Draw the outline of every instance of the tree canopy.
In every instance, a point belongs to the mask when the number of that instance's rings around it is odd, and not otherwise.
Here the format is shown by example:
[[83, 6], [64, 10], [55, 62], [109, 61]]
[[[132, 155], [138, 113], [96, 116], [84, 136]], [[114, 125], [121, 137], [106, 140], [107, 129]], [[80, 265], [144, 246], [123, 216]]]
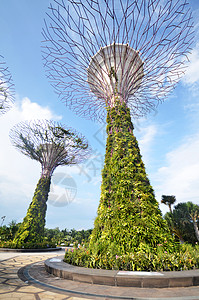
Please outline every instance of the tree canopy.
[[43, 120], [31, 121], [22, 122], [13, 127], [10, 132], [10, 136], [12, 144], [21, 152], [32, 159], [36, 160], [40, 162], [42, 167], [42, 175], [46, 174], [51, 175], [57, 166], [62, 165], [71, 165], [75, 164], [80, 163], [89, 155], [90, 149], [87, 142], [85, 138], [74, 130], [70, 128], [60, 124], [53, 121]]
[[175, 206], [174, 205], [173, 213], [169, 212], [165, 214], [165, 218], [167, 221], [172, 232], [179, 238], [181, 242], [185, 241], [193, 244], [198, 241], [199, 241], [199, 232], [198, 228], [199, 224], [199, 207], [198, 205], [191, 202], [188, 202], [184, 203], [180, 203]]
[[175, 203], [176, 201], [176, 197], [173, 195], [162, 195], [161, 203], [164, 203], [162, 204], [168, 205], [170, 212], [172, 212], [171, 205]]

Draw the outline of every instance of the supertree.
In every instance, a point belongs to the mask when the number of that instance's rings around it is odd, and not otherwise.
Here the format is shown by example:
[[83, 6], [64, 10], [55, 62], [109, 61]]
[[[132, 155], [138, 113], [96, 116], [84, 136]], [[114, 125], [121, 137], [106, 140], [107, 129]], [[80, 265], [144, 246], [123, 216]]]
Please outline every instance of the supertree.
[[42, 170], [40, 178], [36, 187], [32, 201], [28, 209], [27, 214], [22, 223], [14, 239], [14, 243], [18, 244], [30, 242], [36, 245], [43, 240], [44, 233], [45, 219], [47, 207], [48, 194], [50, 189], [51, 178], [54, 171], [58, 166], [68, 165], [72, 165], [80, 163], [89, 156], [90, 149], [85, 138], [73, 130], [56, 122], [46, 120], [38, 121], [30, 121], [22, 122], [16, 125], [11, 129], [10, 134], [11, 142], [20, 152], [34, 160], [40, 162]]
[[107, 141], [104, 167], [102, 175], [101, 197], [89, 247], [92, 255], [101, 262], [111, 257], [107, 255], [111, 253], [118, 255], [142, 250], [149, 246], [153, 249], [157, 249], [157, 244], [163, 244], [166, 250], [172, 249], [173, 240], [163, 219], [151, 186], [147, 177], [136, 138], [133, 134], [133, 125], [130, 116], [137, 117], [142, 116], [156, 108], [157, 104], [165, 99], [167, 94], [172, 90], [183, 74], [187, 55], [190, 51], [193, 38], [191, 13], [186, 0], [125, 0], [54, 0], [49, 7], [43, 31], [43, 57], [48, 79], [61, 99], [66, 105], [78, 114], [92, 119], [103, 120], [107, 114]]
[[4, 61], [2, 56], [0, 56], [0, 98], [0, 115], [1, 115], [7, 112], [11, 107], [14, 101], [14, 86], [12, 78], [7, 66], [6, 65]]

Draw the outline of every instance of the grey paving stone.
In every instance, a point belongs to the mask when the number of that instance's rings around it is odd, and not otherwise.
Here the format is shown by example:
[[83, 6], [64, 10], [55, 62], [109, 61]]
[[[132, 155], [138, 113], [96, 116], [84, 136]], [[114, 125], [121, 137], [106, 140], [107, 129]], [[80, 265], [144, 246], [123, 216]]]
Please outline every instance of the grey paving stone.
[[[0, 299], [44, 299], [66, 299], [70, 300], [89, 299], [111, 300], [112, 299], [140, 299], [145, 300], [159, 299], [163, 300], [167, 299], [172, 300], [172, 299], [179, 300], [192, 300], [199, 299], [199, 286], [171, 288], [151, 288], [129, 287], [110, 286], [98, 284], [92, 284], [58, 278], [51, 274], [47, 273], [41, 260], [48, 258], [49, 254], [36, 255], [34, 254], [27, 255], [21, 254], [13, 259], [8, 259], [0, 262], [0, 267], [2, 267], [2, 263], [7, 270], [17, 271], [22, 270], [27, 270], [31, 280], [27, 279], [26, 275], [21, 281], [16, 275], [11, 272], [4, 273], [2, 277], [5, 277], [5, 282], [0, 281], [1, 289]], [[198, 282], [198, 271], [196, 270], [194, 278], [196, 285]], [[97, 275], [98, 276], [103, 273], [99, 269]], [[107, 271], [105, 276], [101, 278], [106, 281]], [[172, 277], [177, 278], [175, 274], [172, 273]], [[90, 275], [92, 278], [93, 274], [91, 271]], [[32, 260], [33, 264], [29, 265]], [[112, 274], [116, 274], [114, 270]], [[13, 274], [15, 278], [13, 281]], [[190, 271], [188, 274], [190, 277]]]

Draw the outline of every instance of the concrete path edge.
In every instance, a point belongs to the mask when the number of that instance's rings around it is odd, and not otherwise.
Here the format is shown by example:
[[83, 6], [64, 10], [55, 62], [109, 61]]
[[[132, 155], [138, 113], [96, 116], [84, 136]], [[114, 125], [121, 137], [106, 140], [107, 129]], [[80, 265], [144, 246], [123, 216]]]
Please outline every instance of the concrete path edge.
[[18, 249], [4, 248], [0, 248], [0, 252], [22, 252], [27, 253], [32, 252], [30, 253], [35, 252], [44, 252], [57, 251], [62, 250], [62, 247], [59, 247], [55, 248], [51, 248], [35, 249]]
[[199, 270], [178, 271], [168, 272], [133, 272], [113, 270], [93, 269], [79, 267], [68, 264], [63, 261], [63, 256], [61, 257], [51, 258], [47, 259], [44, 263], [46, 271], [58, 277], [66, 279], [80, 282], [85, 283], [105, 285], [112, 286], [131, 287], [150, 288], [161, 288], [180, 287], [199, 286]]

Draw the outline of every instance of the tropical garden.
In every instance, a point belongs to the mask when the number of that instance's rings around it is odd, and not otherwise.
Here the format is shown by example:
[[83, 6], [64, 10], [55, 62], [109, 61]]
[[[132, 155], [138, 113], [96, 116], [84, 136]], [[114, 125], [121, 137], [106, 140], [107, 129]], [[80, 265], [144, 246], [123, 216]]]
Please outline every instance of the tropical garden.
[[[45, 227], [44, 230], [44, 235], [42, 240], [40, 244], [32, 242], [28, 242], [23, 244], [24, 249], [35, 249], [35, 245], [37, 248], [62, 247], [78, 247], [78, 244], [82, 246], [88, 242], [92, 229], [84, 230], [85, 229], [79, 230], [75, 230], [74, 228], [70, 230], [66, 229], [61, 230], [57, 227], [53, 229], [49, 229]], [[15, 245], [13, 243], [14, 238], [22, 223], [17, 223], [14, 219], [7, 225], [0, 225], [0, 248], [14, 248]]]
[[[170, 196], [162, 195], [162, 203], [163, 203], [169, 206], [170, 212], [168, 212], [164, 215], [164, 219], [166, 222], [175, 241], [175, 251], [165, 251], [165, 245], [167, 241], [157, 244], [157, 251], [155, 252], [153, 248], [145, 244], [141, 250], [141, 248], [133, 253], [128, 253], [119, 256], [113, 247], [112, 252], [107, 253], [107, 259], [103, 260], [99, 257], [93, 255], [89, 248], [83, 245], [74, 249], [70, 249], [66, 252], [65, 261], [72, 264], [87, 267], [97, 268], [114, 269], [137, 271], [145, 270], [146, 271], [181, 271], [183, 270], [199, 268], [199, 237], [198, 233], [199, 223], [199, 206], [190, 202], [178, 203], [171, 211], [171, 205], [175, 203], [176, 199], [175, 196]], [[97, 245], [96, 247], [93, 249], [97, 249]]]
[[[149, 247], [134, 253], [133, 257], [129, 253], [120, 256], [115, 253], [114, 248], [112, 255], [110, 254], [108, 260], [109, 264], [107, 269], [138, 270], [169, 270], [167, 271], [179, 270], [194, 269], [199, 267], [199, 240], [198, 236], [199, 220], [199, 206], [191, 202], [179, 203], [175, 205], [176, 200], [175, 196], [168, 196], [162, 195], [162, 203], [166, 203], [171, 211], [167, 212], [164, 216], [171, 232], [174, 236], [176, 244], [176, 253], [166, 252], [162, 243], [158, 244], [158, 250], [156, 254]], [[42, 242], [36, 244], [33, 242], [24, 243], [22, 247], [26, 248], [59, 247], [66, 247], [67, 249], [65, 260], [69, 263], [76, 265], [97, 268], [107, 268], [107, 263], [97, 259], [93, 259], [88, 265], [88, 258], [91, 254], [88, 247], [93, 229], [84, 230], [66, 229], [60, 230], [58, 227], [53, 229], [44, 228], [44, 234]], [[3, 224], [3, 216], [0, 228], [0, 247], [9, 248], [15, 247], [13, 241], [15, 236], [21, 225], [22, 224], [12, 220], [7, 226]], [[197, 228], [196, 227], [194, 222], [196, 222]]]
[[[83, 6], [83, 16], [77, 8], [79, 21], [74, 30], [69, 14], [66, 23], [68, 27], [79, 35], [76, 43], [69, 35], [68, 30], [64, 36], [65, 25], [62, 31], [55, 21], [56, 26], [49, 25], [54, 34], [58, 30], [58, 43], [65, 36], [64, 44], [57, 46], [47, 28], [45, 36], [52, 45], [45, 48], [46, 62], [50, 80], [59, 80], [53, 84], [58, 89], [63, 86], [65, 98], [82, 114], [81, 108], [86, 110], [86, 114], [92, 113], [92, 106], [96, 107], [97, 114], [103, 108], [107, 117], [107, 139], [104, 166], [102, 173], [101, 195], [93, 229], [80, 231], [72, 230], [49, 229], [45, 228], [45, 223], [48, 197], [53, 171], [60, 166], [71, 166], [83, 162], [90, 154], [90, 147], [85, 137], [65, 125], [56, 122], [45, 120], [36, 120], [18, 123], [10, 130], [10, 139], [14, 147], [23, 154], [41, 164], [41, 173], [31, 202], [22, 223], [18, 224], [13, 220], [8, 226], [2, 224], [0, 228], [0, 247], [5, 248], [30, 249], [55, 248], [59, 246], [68, 246], [64, 259], [65, 263], [91, 268], [114, 269], [137, 271], [166, 271], [183, 270], [199, 268], [199, 206], [190, 202], [174, 205], [176, 201], [175, 196], [162, 195], [162, 203], [168, 206], [169, 210], [163, 217], [153, 189], [148, 178], [134, 131], [132, 120], [132, 111], [139, 116], [149, 111], [153, 104], [152, 96], [159, 101], [159, 97], [176, 83], [176, 71], [183, 61], [177, 57], [184, 51], [184, 57], [189, 49], [186, 41], [190, 34], [191, 27], [189, 23], [191, 17], [187, 17], [187, 26], [184, 25], [184, 18], [176, 26], [166, 23], [170, 18], [174, 20], [175, 13], [179, 16], [182, 11], [175, 10], [174, 16], [169, 16], [173, 9], [168, 9], [166, 18], [164, 10], [160, 9], [158, 18], [163, 18], [166, 25], [162, 35], [158, 32], [160, 19], [151, 26], [151, 16], [156, 14], [152, 11], [141, 38], [134, 44], [138, 44], [143, 38], [141, 52], [148, 53], [143, 62], [139, 55], [139, 46], [133, 50], [133, 59], [129, 62], [130, 66], [135, 63], [134, 67], [126, 72], [126, 66], [121, 66], [127, 74], [124, 82], [117, 73], [120, 64], [125, 64], [128, 58], [122, 56], [121, 52], [116, 53], [121, 56], [118, 63], [115, 54], [117, 36], [113, 30], [113, 41], [105, 47], [114, 53], [115, 66], [110, 66], [104, 75], [103, 64], [107, 65], [109, 59], [102, 62], [100, 73], [97, 68], [101, 65], [93, 57], [96, 52], [95, 46], [97, 37], [92, 28], [88, 29], [89, 23], [78, 25], [85, 21], [85, 16], [89, 11]], [[125, 20], [122, 34], [126, 42], [121, 42], [126, 54], [129, 49], [129, 31], [126, 18], [129, 14], [125, 13], [121, 20]], [[2, 112], [9, 98], [6, 87], [1, 86], [0, 91], [4, 100], [0, 106]], [[61, 21], [60, 14], [64, 9], [69, 12], [61, 0], [61, 8], [57, 11], [51, 7], [54, 17]], [[89, 108], [86, 99], [82, 100], [82, 92], [84, 88], [88, 91], [89, 99], [94, 99]], [[185, 37], [179, 38], [178, 26], [184, 26], [181, 34], [185, 33]], [[146, 28], [153, 30], [153, 36], [147, 43], [148, 33]], [[81, 29], [85, 32], [89, 32], [86, 42], [79, 43], [84, 39]], [[168, 61], [159, 63], [166, 58], [170, 49], [171, 67]], [[157, 45], [163, 45], [168, 42], [167, 47], [156, 51]], [[105, 19], [100, 15], [101, 20], [105, 21], [110, 15], [108, 6]], [[176, 40], [180, 42], [178, 50], [171, 43]], [[169, 77], [163, 79], [162, 70], [168, 71]], [[91, 12], [96, 10], [93, 5], [86, 1]], [[170, 33], [166, 32], [171, 28], [175, 35], [169, 40]], [[99, 77], [103, 83], [98, 89], [93, 87], [97, 82], [101, 83]], [[67, 40], [69, 44], [69, 51], [63, 48]], [[172, 82], [172, 66], [175, 66], [174, 79]], [[157, 60], [157, 65], [152, 64], [151, 56]], [[90, 74], [97, 77], [96, 81], [90, 80]], [[107, 32], [101, 33], [105, 41]], [[76, 81], [80, 88], [79, 94], [76, 85]], [[142, 27], [138, 27], [137, 37]], [[52, 54], [54, 59], [47, 61]], [[56, 57], [57, 48], [59, 55], [65, 55]], [[155, 8], [148, 6], [148, 11]], [[90, 87], [85, 87], [89, 80]], [[135, 13], [132, 6], [131, 15]], [[81, 1], [72, 4], [80, 5]], [[148, 90], [151, 94], [148, 101]], [[113, 23], [117, 16], [113, 15]], [[155, 40], [161, 36], [163, 40]], [[79, 101], [73, 103], [74, 98]], [[118, 27], [118, 36], [121, 31]], [[74, 51], [79, 46], [77, 53]], [[170, 81], [172, 86], [167, 86]], [[72, 80], [71, 86], [68, 80]], [[139, 11], [138, 17], [142, 15]]]

